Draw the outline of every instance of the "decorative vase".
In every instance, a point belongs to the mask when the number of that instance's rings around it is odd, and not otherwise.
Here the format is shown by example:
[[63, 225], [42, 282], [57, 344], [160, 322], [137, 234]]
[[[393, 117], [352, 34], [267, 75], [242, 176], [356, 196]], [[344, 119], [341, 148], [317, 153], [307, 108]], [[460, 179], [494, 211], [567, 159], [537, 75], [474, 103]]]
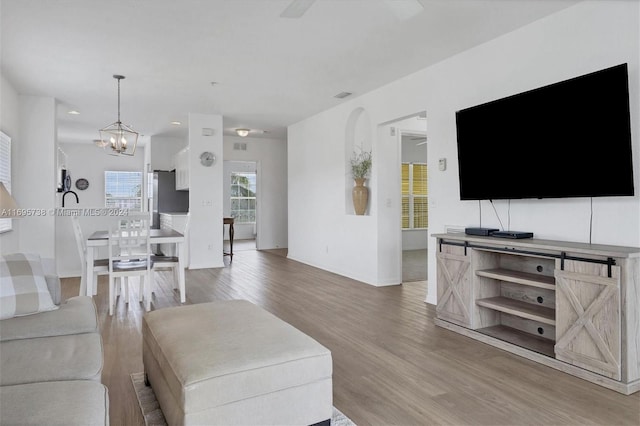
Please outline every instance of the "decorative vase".
[[355, 184], [352, 190], [352, 197], [355, 211], [356, 215], [364, 215], [367, 207], [368, 199], [369, 194], [368, 189], [364, 184], [366, 180], [365, 178], [354, 178]]

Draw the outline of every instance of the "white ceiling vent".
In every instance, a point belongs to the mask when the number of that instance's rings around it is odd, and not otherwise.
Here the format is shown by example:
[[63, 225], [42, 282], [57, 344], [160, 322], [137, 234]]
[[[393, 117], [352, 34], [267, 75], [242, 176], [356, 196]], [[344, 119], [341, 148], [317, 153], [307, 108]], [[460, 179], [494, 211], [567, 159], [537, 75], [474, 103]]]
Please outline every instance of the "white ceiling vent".
[[352, 93], [348, 92], [341, 92], [334, 96], [334, 98], [342, 99], [352, 95]]
[[233, 150], [244, 151], [248, 150], [247, 149], [247, 143], [241, 142], [235, 142], [233, 145]]

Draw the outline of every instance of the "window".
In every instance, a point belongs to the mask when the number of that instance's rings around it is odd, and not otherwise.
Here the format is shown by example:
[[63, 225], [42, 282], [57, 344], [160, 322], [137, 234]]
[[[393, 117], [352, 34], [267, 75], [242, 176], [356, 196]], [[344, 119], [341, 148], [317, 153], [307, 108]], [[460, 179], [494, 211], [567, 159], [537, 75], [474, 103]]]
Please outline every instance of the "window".
[[[0, 132], [0, 180], [4, 185], [8, 192], [11, 194], [11, 140], [9, 136], [2, 132]], [[7, 232], [12, 230], [12, 219], [0, 219], [0, 233]]]
[[422, 163], [402, 163], [402, 229], [421, 229], [428, 228], [428, 200], [427, 177], [427, 165]]
[[235, 223], [254, 223], [256, 220], [256, 172], [231, 172], [231, 216], [235, 218]]
[[142, 211], [142, 197], [143, 177], [142, 172], [105, 171], [105, 207], [112, 208], [127, 209], [133, 211]]

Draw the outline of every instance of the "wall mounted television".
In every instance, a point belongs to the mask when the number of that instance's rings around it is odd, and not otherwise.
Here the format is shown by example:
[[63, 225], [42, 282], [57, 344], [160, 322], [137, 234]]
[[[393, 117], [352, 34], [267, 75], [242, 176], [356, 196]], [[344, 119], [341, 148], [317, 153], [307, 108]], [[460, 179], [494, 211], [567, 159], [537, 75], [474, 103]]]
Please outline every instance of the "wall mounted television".
[[628, 72], [626, 63], [497, 100], [456, 111], [457, 141], [461, 200], [626, 196], [634, 196], [631, 130], [630, 120]]

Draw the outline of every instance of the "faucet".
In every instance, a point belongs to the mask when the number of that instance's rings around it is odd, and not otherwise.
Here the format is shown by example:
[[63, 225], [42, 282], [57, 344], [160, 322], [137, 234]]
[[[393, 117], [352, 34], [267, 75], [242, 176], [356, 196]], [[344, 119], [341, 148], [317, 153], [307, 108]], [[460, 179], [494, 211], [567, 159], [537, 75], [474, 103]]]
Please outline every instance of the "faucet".
[[69, 190], [67, 191], [65, 191], [62, 197], [62, 208], [64, 208], [65, 204], [65, 198], [68, 193], [73, 193], [71, 194], [75, 195], [77, 205], [79, 203], [79, 199], [77, 194], [73, 191]]

